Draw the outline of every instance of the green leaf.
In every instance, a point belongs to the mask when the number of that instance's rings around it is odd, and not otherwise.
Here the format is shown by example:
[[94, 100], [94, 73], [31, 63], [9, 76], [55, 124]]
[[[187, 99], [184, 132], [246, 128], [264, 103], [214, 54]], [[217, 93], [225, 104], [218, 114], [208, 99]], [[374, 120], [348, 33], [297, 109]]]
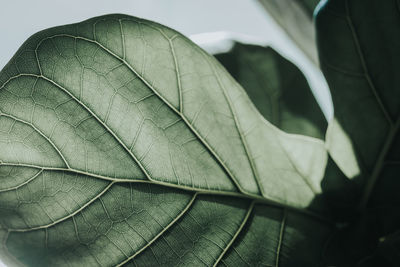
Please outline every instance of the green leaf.
[[244, 91], [216, 60], [177, 32], [155, 23], [124, 15], [108, 15], [79, 23], [48, 29], [32, 36], [21, 48], [0, 74], [0, 219], [2, 244], [1, 250], [27, 265], [51, 266], [66, 265], [115, 265], [127, 263], [145, 265], [230, 265], [255, 264], [291, 266], [295, 263], [309, 266], [319, 263], [322, 245], [331, 229], [330, 224], [302, 208], [309, 207], [326, 213], [324, 199], [319, 197], [328, 159], [323, 142], [314, 138], [284, 133], [265, 120], [258, 112]]
[[[400, 67], [400, 51], [398, 46], [400, 38], [400, 24], [399, 1], [360, 1], [334, 0], [325, 2], [316, 16], [318, 46], [321, 65], [331, 89], [335, 112], [335, 121], [329, 128], [327, 135], [327, 146], [333, 158], [348, 176], [359, 183], [364, 192], [360, 202], [360, 208], [368, 222], [362, 221], [367, 225], [366, 230], [362, 235], [371, 237], [372, 247], [377, 247], [380, 240], [400, 229], [400, 219], [398, 212], [400, 205], [398, 175], [400, 171], [400, 136], [399, 132], [400, 120], [400, 79], [396, 72]], [[392, 266], [398, 266], [399, 262]]]
[[[230, 51], [215, 55], [235, 79], [242, 85], [249, 97], [263, 116], [270, 122], [286, 132], [311, 136], [324, 139], [327, 123], [318, 104], [317, 103], [305, 78], [296, 66], [281, 56], [271, 48], [238, 43], [231, 40], [234, 44]], [[339, 170], [334, 162], [329, 157], [324, 178], [321, 182], [324, 202], [328, 203], [331, 214], [335, 216], [336, 220], [345, 221], [354, 216], [355, 206], [359, 196], [359, 189]]]
[[311, 136], [317, 138], [324, 139], [327, 123], [319, 106], [316, 101], [304, 76], [296, 66], [284, 58], [271, 48], [254, 45], [247, 45], [236, 42], [231, 51], [224, 53], [214, 55], [224, 66], [229, 72], [242, 86], [246, 91], [252, 101], [262, 115], [270, 122], [285, 132]]
[[318, 2], [317, 0], [258, 0], [268, 13], [295, 43], [315, 65], [318, 65], [318, 58], [315, 40], [315, 31], [312, 17], [313, 11]]
[[[352, 143], [337, 142], [334, 137], [328, 145], [334, 149], [332, 154], [339, 162], [341, 155], [335, 152], [345, 146], [351, 146], [357, 156], [360, 171], [364, 177], [366, 185], [363, 205], [365, 205], [376, 181], [389, 178], [398, 171], [398, 151], [399, 136], [398, 131], [400, 123], [400, 92], [395, 85], [400, 84], [400, 80], [394, 73], [398, 65], [396, 60], [400, 55], [396, 45], [396, 41], [400, 35], [400, 29], [397, 27], [400, 21], [400, 17], [395, 2], [382, 5], [370, 0], [370, 5], [366, 5], [363, 1], [340, 1], [329, 1], [319, 12], [317, 16], [318, 40], [321, 62], [326, 76], [332, 90], [332, 95], [335, 106], [336, 122]], [[336, 125], [328, 135], [328, 140], [336, 135]], [[391, 40], [386, 43], [381, 40]]]

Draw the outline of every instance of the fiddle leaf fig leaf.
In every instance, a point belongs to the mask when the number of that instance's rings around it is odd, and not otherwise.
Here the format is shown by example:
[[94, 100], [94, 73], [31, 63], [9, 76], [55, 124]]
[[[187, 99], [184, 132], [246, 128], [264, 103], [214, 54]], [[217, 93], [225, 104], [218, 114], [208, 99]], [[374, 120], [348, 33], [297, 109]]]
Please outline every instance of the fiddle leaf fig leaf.
[[[270, 47], [243, 44], [229, 40], [235, 45], [227, 52], [214, 55], [242, 86], [260, 113], [270, 122], [285, 132], [304, 135], [324, 139], [327, 126], [327, 122], [304, 76], [296, 66], [284, 58]], [[321, 185], [324, 201], [329, 205], [331, 214], [334, 213], [337, 220], [353, 217], [359, 195], [359, 188], [339, 170], [330, 157], [325, 170], [325, 175]]]
[[321, 109], [315, 99], [307, 81], [301, 71], [292, 63], [287, 60], [270, 47], [265, 47], [254, 45], [247, 45], [236, 42], [232, 49], [225, 53], [214, 55], [236, 80], [242, 85], [249, 97], [262, 115], [270, 122], [285, 132], [310, 136], [324, 140], [327, 124]]
[[[336, 151], [345, 150], [350, 145], [356, 156], [359, 171], [365, 185], [365, 194], [362, 201], [365, 206], [377, 180], [388, 178], [398, 172], [399, 151], [400, 99], [400, 91], [397, 86], [400, 82], [399, 77], [392, 72], [400, 67], [396, 60], [400, 55], [396, 42], [400, 34], [398, 26], [400, 19], [395, 2], [381, 5], [375, 1], [368, 1], [369, 5], [365, 2], [340, 0], [342, 1], [330, 1], [318, 11], [317, 19], [318, 41], [321, 64], [331, 88], [335, 109], [336, 126], [332, 126], [332, 130], [328, 131], [327, 142], [333, 156], [339, 163], [343, 154]], [[336, 138], [339, 126], [350, 142], [340, 142], [345, 138]], [[387, 39], [391, 42], [380, 42]]]
[[[400, 219], [398, 211], [400, 203], [398, 191], [400, 187], [398, 176], [400, 169], [400, 136], [399, 132], [400, 122], [400, 79], [396, 72], [399, 68], [400, 51], [398, 45], [400, 38], [400, 28], [399, 1], [366, 1], [328, 0], [319, 10], [316, 16], [317, 37], [320, 61], [331, 90], [335, 111], [335, 120], [329, 127], [326, 139], [329, 152], [348, 177], [356, 181], [363, 190], [363, 194], [359, 202], [365, 218], [359, 223], [365, 225], [365, 231], [360, 234], [364, 239], [369, 238], [368, 253], [358, 266], [373, 266], [369, 262], [378, 262], [386, 266], [399, 266], [398, 259], [390, 264], [383, 263], [382, 250], [386, 250], [383, 254], [391, 254], [385, 240], [387, 236], [391, 236], [400, 229]], [[378, 248], [375, 254], [371, 253], [371, 248]], [[367, 242], [358, 242], [363, 245]], [[343, 243], [349, 243], [346, 239]]]
[[322, 246], [332, 228], [317, 212], [326, 213], [321, 185], [329, 159], [321, 139], [285, 133], [268, 122], [257, 110], [245, 92], [216, 60], [179, 33], [156, 23], [124, 15], [106, 15], [75, 24], [58, 27], [39, 32], [26, 41], [0, 74], [0, 218], [2, 251], [26, 265], [43, 266], [75, 265], [94, 266], [109, 266], [131, 264], [155, 266], [194, 265], [244, 265], [291, 266], [295, 263], [306, 266], [319, 263]]

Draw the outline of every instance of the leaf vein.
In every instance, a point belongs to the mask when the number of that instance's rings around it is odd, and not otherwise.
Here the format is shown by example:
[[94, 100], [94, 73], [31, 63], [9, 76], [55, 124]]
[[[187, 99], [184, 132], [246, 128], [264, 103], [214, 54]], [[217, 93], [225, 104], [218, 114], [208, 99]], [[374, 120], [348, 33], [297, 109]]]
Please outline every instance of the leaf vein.
[[217, 259], [213, 266], [216, 267], [226, 253], [233, 244], [236, 239], [239, 235], [246, 224], [253, 210], [255, 203], [255, 201], [252, 201], [244, 217], [242, 222], [232, 238], [220, 255]]
[[29, 183], [39, 176], [43, 171], [43, 169], [40, 170], [35, 174], [27, 180], [24, 182], [18, 185], [12, 187], [0, 189], [0, 193], [10, 191], [15, 190]]
[[370, 88], [372, 92], [375, 97], [378, 104], [389, 124], [392, 128], [394, 123], [393, 120], [389, 114], [389, 113], [384, 105], [382, 100], [373, 82], [369, 73], [365, 58], [360, 45], [357, 34], [350, 15], [350, 11], [348, 3], [348, 0], [345, 1], [346, 16], [347, 22], [351, 31], [354, 41], [360, 60], [362, 67], [363, 68], [365, 77]]
[[42, 229], [46, 229], [62, 222], [72, 217], [83, 210], [87, 207], [92, 203], [98, 199], [104, 194], [108, 191], [108, 189], [116, 182], [110, 182], [102, 191], [81, 207], [73, 212], [49, 224], [39, 226], [30, 228], [8, 228], [9, 233], [10, 232], [28, 232]]
[[119, 266], [118, 267], [123, 265], [135, 258], [138, 255], [147, 248], [151, 246], [159, 237], [163, 236], [164, 232], [165, 232], [171, 227], [188, 211], [194, 202], [198, 194], [199, 193], [195, 193], [191, 199], [182, 211], [161, 231], [151, 240], [144, 246], [137, 251], [132, 255], [120, 263], [115, 266]]

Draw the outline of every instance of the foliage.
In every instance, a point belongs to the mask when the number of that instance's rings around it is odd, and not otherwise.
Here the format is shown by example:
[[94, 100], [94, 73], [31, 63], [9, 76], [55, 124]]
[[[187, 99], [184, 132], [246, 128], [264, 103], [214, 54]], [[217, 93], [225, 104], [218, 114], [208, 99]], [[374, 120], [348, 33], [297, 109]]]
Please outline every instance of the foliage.
[[156, 23], [124, 15], [108, 15], [42, 31], [29, 38], [0, 73], [0, 255], [10, 263], [37, 266], [79, 265], [189, 266], [373, 266], [377, 263], [398, 266], [399, 226], [397, 187], [399, 107], [396, 50], [399, 17], [394, 4], [383, 5], [371, 0], [368, 6], [360, 1], [333, 0], [322, 6], [316, 17], [318, 45], [321, 65], [331, 89], [335, 106], [335, 119], [330, 123], [324, 140], [327, 124], [300, 71], [270, 48], [239, 44], [227, 53], [211, 56], [176, 31]]

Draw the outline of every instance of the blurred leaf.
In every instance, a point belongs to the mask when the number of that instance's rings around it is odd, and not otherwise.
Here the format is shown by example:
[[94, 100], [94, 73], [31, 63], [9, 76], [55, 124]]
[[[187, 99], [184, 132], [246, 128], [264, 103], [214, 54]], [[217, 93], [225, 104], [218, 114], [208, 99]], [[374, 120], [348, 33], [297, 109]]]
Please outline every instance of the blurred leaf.
[[245, 45], [240, 43], [236, 43], [232, 50], [226, 53], [214, 55], [243, 87], [250, 98], [262, 115], [270, 122], [284, 131], [291, 133], [306, 135], [318, 138], [323, 139], [326, 131], [327, 123], [319, 106], [316, 101], [304, 76], [300, 70], [293, 64], [284, 58], [271, 48], [252, 45]]
[[318, 2], [317, 0], [259, 0], [259, 1], [269, 14], [281, 27], [314, 64], [318, 65], [318, 61], [317, 50], [315, 42], [315, 31], [312, 17], [313, 11]]
[[[330, 126], [327, 135], [327, 146], [332, 156], [346, 174], [351, 174], [350, 178], [355, 179], [363, 187], [364, 193], [359, 205], [368, 223], [364, 234], [378, 238], [396, 231], [400, 229], [400, 218], [398, 211], [400, 207], [400, 185], [398, 177], [400, 172], [400, 76], [396, 73], [400, 68], [400, 24], [399, 1], [353, 0], [331, 0], [321, 7], [316, 17], [318, 47], [321, 65], [331, 89], [335, 112], [335, 126]], [[353, 153], [356, 160], [348, 160], [349, 154]], [[373, 240], [378, 243], [377, 239]]]
[[[400, 77], [394, 73], [400, 66], [400, 51], [397, 45], [400, 39], [400, 18], [395, 1], [382, 5], [376, 1], [340, 1], [329, 1], [319, 12], [317, 16], [318, 42], [322, 67], [332, 90], [332, 95], [335, 106], [335, 116], [338, 123], [351, 140], [351, 144], [356, 154], [360, 168], [366, 178], [367, 184], [363, 201], [365, 205], [376, 181], [381, 179], [388, 179], [400, 170], [400, 142], [398, 130], [400, 123]], [[337, 150], [344, 144], [340, 142], [333, 142], [329, 144]], [[334, 157], [340, 158], [342, 155], [338, 153], [333, 153]]]

